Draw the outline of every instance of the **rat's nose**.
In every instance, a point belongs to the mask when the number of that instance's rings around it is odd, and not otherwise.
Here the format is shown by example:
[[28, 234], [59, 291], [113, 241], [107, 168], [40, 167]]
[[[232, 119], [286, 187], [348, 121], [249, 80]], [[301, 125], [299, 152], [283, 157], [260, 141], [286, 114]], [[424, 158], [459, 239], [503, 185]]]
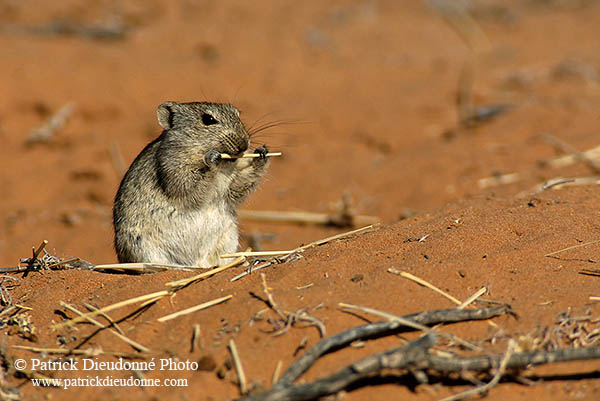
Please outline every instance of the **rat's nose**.
[[237, 141], [237, 153], [240, 154], [244, 152], [248, 149], [248, 141], [241, 139]]

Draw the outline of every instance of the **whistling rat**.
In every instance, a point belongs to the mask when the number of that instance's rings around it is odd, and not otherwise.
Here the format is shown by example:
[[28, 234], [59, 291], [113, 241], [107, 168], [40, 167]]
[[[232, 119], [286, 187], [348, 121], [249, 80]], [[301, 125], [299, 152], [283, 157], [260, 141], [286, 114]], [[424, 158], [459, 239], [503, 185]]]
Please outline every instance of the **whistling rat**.
[[233, 105], [202, 102], [183, 103], [165, 102], [158, 107], [157, 114], [159, 123], [164, 129], [161, 135], [145, 147], [133, 162], [123, 179], [116, 196], [113, 212], [113, 220], [115, 235], [115, 248], [120, 262], [148, 262], [208, 267], [226, 263], [218, 255], [237, 251], [238, 241], [236, 207], [256, 188], [266, 171], [268, 162], [266, 155], [268, 151], [265, 145], [255, 150], [261, 157], [255, 158], [221, 159], [220, 154], [240, 155], [248, 150], [250, 137], [239, 117], [239, 112]]

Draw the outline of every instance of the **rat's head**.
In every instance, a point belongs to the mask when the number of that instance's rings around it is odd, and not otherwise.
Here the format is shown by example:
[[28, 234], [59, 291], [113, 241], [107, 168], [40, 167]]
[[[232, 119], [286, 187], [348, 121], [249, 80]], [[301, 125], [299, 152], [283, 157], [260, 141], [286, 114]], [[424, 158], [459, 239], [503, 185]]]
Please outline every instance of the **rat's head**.
[[239, 117], [239, 111], [233, 105], [203, 102], [180, 103], [169, 101], [161, 104], [157, 110], [157, 115], [160, 125], [168, 132], [166, 138], [171, 144], [180, 147], [186, 147], [190, 150], [196, 148], [201, 151], [216, 150], [220, 152], [235, 155], [241, 154], [249, 148], [249, 136]]

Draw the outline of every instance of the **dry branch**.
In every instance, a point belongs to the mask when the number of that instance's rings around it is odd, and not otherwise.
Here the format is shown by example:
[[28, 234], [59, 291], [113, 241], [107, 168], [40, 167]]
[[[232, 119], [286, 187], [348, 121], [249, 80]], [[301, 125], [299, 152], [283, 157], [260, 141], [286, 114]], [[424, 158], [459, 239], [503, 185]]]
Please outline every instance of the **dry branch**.
[[439, 401], [456, 401], [464, 399], [469, 398], [474, 395], [478, 395], [487, 393], [490, 389], [498, 384], [505, 372], [507, 364], [515, 350], [517, 346], [514, 340], [510, 339], [507, 351], [503, 357], [498, 368], [496, 373], [491, 381], [477, 387], [449, 397], [447, 397]]
[[[243, 401], [269, 401], [282, 400], [291, 401], [314, 400], [329, 394], [334, 394], [347, 388], [361, 380], [366, 379], [390, 369], [405, 371], [406, 373], [417, 374], [427, 371], [439, 374], [459, 373], [468, 371], [489, 373], [497, 368], [501, 373], [508, 369], [524, 369], [530, 366], [559, 362], [581, 360], [600, 359], [600, 347], [562, 349], [554, 351], [539, 351], [514, 353], [509, 349], [505, 355], [494, 356], [456, 357], [435, 356], [427, 351], [436, 343], [435, 336], [428, 334], [402, 347], [394, 348], [384, 352], [372, 355], [349, 365], [333, 374], [310, 383], [293, 386], [276, 386], [270, 391], [244, 398]], [[494, 385], [494, 378], [490, 384]], [[481, 391], [481, 387], [475, 390]]]
[[[346, 346], [357, 340], [362, 340], [394, 334], [403, 331], [411, 330], [398, 320], [388, 321], [386, 320], [360, 326], [350, 329], [328, 338], [322, 340], [317, 343], [296, 360], [282, 375], [275, 388], [280, 388], [289, 386], [315, 363], [317, 359], [323, 355]], [[419, 324], [428, 326], [441, 323], [452, 323], [470, 320], [483, 320], [510, 312], [510, 307], [504, 305], [485, 308], [467, 310], [451, 309], [436, 310], [402, 316], [403, 319], [412, 321]]]

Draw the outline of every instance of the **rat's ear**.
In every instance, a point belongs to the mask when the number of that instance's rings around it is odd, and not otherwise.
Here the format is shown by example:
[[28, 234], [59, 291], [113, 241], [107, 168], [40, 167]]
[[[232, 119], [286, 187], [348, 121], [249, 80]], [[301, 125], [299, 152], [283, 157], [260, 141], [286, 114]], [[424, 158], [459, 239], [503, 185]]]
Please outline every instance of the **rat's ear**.
[[170, 129], [173, 125], [173, 118], [175, 111], [175, 107], [178, 102], [168, 101], [159, 105], [157, 111], [157, 116], [159, 124], [165, 129]]

